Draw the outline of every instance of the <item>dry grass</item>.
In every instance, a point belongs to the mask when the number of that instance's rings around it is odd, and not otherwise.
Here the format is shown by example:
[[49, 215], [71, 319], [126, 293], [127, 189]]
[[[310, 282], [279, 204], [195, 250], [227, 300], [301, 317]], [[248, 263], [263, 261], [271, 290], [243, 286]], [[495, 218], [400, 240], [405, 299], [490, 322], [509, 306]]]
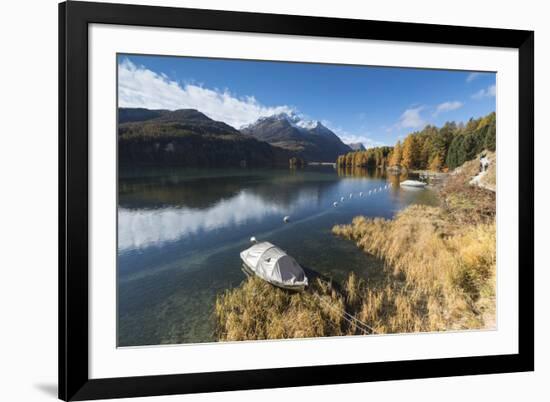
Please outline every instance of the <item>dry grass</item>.
[[481, 328], [485, 326], [485, 318], [491, 316], [489, 309], [494, 309], [494, 297], [496, 262], [495, 223], [461, 227], [446, 219], [446, 214], [439, 208], [412, 205], [392, 220], [357, 218], [349, 225], [338, 225], [333, 228], [333, 233], [355, 241], [357, 245], [369, 253], [384, 258], [387, 264], [388, 276], [385, 283], [368, 287], [360, 284], [355, 292], [360, 295], [361, 305], [357, 317], [372, 326], [379, 333], [432, 331]]
[[229, 290], [217, 298], [215, 309], [216, 332], [219, 339], [228, 341], [293, 338], [316, 337], [345, 334], [345, 328], [342, 316], [344, 309], [344, 299], [332, 288], [331, 284], [317, 279], [307, 292], [297, 293], [277, 288], [256, 277], [250, 277], [240, 287]]

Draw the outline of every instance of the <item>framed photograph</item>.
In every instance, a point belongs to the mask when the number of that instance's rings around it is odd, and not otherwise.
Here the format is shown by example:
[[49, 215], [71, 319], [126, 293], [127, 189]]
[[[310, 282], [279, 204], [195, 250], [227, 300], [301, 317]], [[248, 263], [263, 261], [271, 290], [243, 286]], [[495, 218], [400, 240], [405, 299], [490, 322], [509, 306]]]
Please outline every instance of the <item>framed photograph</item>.
[[534, 32], [528, 31], [96, 3], [70, 1], [59, 6], [59, 397], [65, 401], [526, 371], [534, 370], [534, 180]]

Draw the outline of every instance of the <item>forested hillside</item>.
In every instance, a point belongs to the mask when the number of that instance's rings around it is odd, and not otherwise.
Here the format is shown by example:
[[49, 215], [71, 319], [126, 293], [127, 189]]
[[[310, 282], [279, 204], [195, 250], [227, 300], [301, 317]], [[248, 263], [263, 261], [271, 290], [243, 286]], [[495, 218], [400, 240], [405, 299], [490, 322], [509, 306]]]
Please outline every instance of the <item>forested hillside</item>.
[[476, 119], [471, 119], [465, 124], [457, 124], [453, 122], [448, 122], [440, 128], [428, 124], [423, 130], [409, 134], [402, 143], [398, 141], [394, 147], [385, 147], [371, 148], [365, 151], [352, 152], [338, 157], [337, 163], [341, 166], [370, 166], [400, 168], [409, 170], [414, 169], [425, 169], [435, 171], [447, 169], [453, 169], [474, 158], [484, 150], [496, 151], [496, 114], [493, 112], [486, 116]]
[[388, 166], [388, 158], [393, 148], [388, 146], [384, 146], [382, 147], [377, 147], [369, 148], [363, 151], [358, 151], [350, 152], [344, 155], [340, 155], [337, 160], [337, 166], [349, 166], [372, 167], [379, 167], [384, 168]]
[[119, 160], [122, 165], [163, 165], [217, 167], [226, 166], [288, 166], [290, 155], [287, 151], [273, 147], [267, 143], [243, 134], [225, 123], [212, 120], [197, 110], [189, 109], [176, 110], [172, 112], [161, 110], [156, 111], [144, 109], [126, 109], [120, 108], [119, 115], [123, 121], [118, 128], [118, 146]]

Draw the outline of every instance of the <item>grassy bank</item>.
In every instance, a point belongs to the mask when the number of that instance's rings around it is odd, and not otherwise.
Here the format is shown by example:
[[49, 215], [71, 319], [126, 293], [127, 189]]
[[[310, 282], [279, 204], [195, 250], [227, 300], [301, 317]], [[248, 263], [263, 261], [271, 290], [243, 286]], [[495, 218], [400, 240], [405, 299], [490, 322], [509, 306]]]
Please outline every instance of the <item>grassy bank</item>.
[[256, 278], [248, 279], [238, 288], [227, 291], [216, 300], [215, 316], [218, 339], [225, 340], [269, 339], [343, 335], [364, 333], [354, 322], [345, 319], [344, 312], [348, 312], [378, 333], [390, 333], [491, 328], [495, 322], [496, 231], [495, 218], [495, 192], [468, 184], [478, 167], [472, 163], [450, 175], [438, 191], [441, 202], [439, 207], [412, 205], [401, 212], [393, 219], [356, 217], [350, 224], [333, 226], [333, 234], [353, 241], [367, 253], [377, 256], [385, 262], [383, 279], [360, 278], [351, 273], [345, 283], [338, 287], [317, 278], [305, 293], [292, 293], [276, 288]]

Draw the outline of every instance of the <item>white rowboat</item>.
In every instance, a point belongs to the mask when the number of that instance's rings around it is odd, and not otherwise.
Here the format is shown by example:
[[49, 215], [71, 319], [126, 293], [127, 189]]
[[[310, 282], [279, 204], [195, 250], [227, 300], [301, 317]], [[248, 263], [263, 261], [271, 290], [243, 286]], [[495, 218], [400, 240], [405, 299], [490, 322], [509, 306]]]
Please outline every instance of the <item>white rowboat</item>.
[[303, 290], [308, 284], [308, 280], [301, 266], [290, 256], [281, 249], [268, 242], [260, 242], [241, 252], [240, 256], [244, 264], [243, 268], [245, 272], [250, 275], [255, 275], [264, 280], [278, 287], [291, 290]]
[[414, 180], [406, 180], [402, 182], [401, 181], [400, 186], [411, 187], [425, 187], [427, 184], [423, 182]]

